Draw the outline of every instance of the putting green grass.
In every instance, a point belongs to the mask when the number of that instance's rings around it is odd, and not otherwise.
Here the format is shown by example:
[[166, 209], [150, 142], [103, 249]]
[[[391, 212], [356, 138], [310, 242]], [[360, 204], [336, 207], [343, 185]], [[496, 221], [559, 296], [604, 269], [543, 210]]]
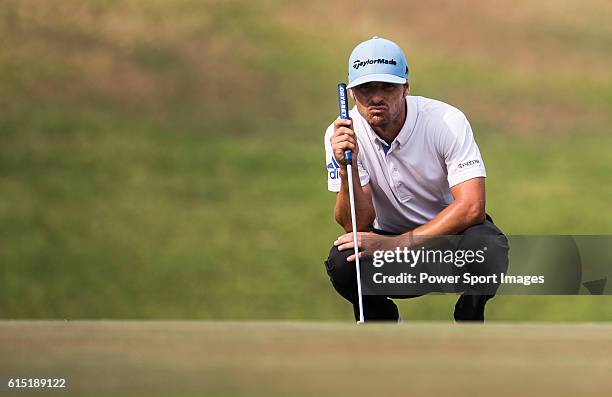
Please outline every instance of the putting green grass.
[[[132, 0], [123, 2], [64, 0], [2, 0], [0, 6], [0, 317], [4, 319], [72, 319], [347, 320], [353, 315], [348, 304], [333, 291], [322, 264], [331, 245], [341, 232], [332, 218], [334, 195], [327, 191], [322, 135], [337, 113], [336, 84], [346, 78], [346, 60], [353, 45], [375, 34], [401, 43], [409, 60], [411, 93], [439, 99], [459, 107], [470, 120], [487, 168], [487, 209], [501, 229], [510, 234], [612, 234], [612, 153], [611, 149], [612, 70], [612, 3], [559, 1], [391, 2], [384, 16], [376, 2], [356, 6], [348, 0], [307, 2], [183, 0]], [[498, 297], [489, 306], [488, 318], [505, 321], [612, 321], [612, 297]], [[451, 319], [454, 296], [411, 300], [399, 304], [404, 318], [426, 320]]]
[[[464, 325], [430, 322], [359, 326], [349, 323], [303, 322], [243, 322], [37, 321], [2, 321], [0, 327], [0, 376], [59, 376], [69, 378], [69, 391], [78, 396], [371, 396], [521, 396], [607, 396], [612, 394], [612, 326], [586, 323], [569, 325], [547, 324], [504, 324]], [[38, 392], [19, 392], [20, 396], [45, 394]]]

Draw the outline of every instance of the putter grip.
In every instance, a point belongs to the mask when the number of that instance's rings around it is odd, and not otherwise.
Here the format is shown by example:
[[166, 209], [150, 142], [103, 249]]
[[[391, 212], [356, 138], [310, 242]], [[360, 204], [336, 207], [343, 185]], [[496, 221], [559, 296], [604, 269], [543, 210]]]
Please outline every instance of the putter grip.
[[[338, 94], [339, 114], [340, 119], [349, 119], [348, 99], [347, 94], [347, 89], [345, 83], [339, 83], [338, 86]], [[352, 151], [348, 150], [344, 152], [344, 161], [346, 165], [352, 164]]]

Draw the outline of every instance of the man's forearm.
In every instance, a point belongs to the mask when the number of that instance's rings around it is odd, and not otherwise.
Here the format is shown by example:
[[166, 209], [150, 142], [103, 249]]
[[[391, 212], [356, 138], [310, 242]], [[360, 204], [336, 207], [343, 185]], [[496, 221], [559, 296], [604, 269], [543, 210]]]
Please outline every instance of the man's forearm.
[[[360, 182], [358, 173], [355, 169], [353, 172], [353, 183], [355, 199], [356, 222], [358, 231], [368, 231], [375, 218], [375, 212], [370, 198], [364, 191]], [[352, 231], [352, 226], [350, 208], [350, 198], [348, 184], [348, 175], [347, 168], [340, 168], [341, 185], [341, 189], [338, 194], [335, 209], [335, 220], [348, 232]]]
[[484, 202], [469, 203], [455, 201], [442, 211], [434, 218], [429, 222], [397, 237], [402, 240], [401, 245], [405, 244], [411, 246], [421, 244], [430, 237], [448, 235], [454, 235], [459, 233], [471, 226], [485, 221], [485, 207]]

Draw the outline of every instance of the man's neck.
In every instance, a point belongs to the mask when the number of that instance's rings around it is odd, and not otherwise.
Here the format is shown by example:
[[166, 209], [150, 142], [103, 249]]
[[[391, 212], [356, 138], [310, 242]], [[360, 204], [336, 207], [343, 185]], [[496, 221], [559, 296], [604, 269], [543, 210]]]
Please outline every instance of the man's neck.
[[371, 126], [374, 132], [382, 139], [389, 144], [398, 136], [405, 123], [407, 116], [407, 109], [406, 98], [404, 98], [403, 104], [400, 116], [395, 120], [387, 125], [383, 126]]

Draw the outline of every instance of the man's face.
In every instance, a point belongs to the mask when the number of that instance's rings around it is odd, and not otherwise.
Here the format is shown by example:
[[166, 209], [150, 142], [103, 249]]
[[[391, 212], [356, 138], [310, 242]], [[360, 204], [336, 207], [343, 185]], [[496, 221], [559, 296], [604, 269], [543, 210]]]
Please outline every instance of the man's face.
[[385, 127], [391, 124], [402, 116], [402, 107], [405, 107], [404, 99], [408, 92], [408, 84], [396, 84], [380, 82], [369, 82], [351, 88], [352, 96], [356, 103], [358, 111], [372, 127]]

